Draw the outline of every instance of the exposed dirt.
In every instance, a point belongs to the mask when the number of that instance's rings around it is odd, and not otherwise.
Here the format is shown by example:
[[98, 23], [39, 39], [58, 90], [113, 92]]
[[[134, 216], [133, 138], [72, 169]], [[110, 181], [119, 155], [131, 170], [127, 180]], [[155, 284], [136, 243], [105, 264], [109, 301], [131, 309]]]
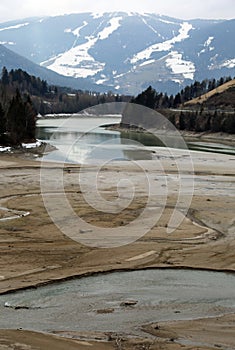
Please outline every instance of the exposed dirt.
[[[194, 194], [188, 215], [173, 233], [167, 233], [167, 226], [177, 199], [174, 191], [169, 191], [165, 208], [160, 219], [153, 228], [135, 242], [115, 248], [98, 248], [86, 246], [69, 238], [53, 223], [44, 206], [40, 185], [40, 163], [2, 154], [0, 159], [0, 294], [19, 289], [83, 275], [106, 271], [135, 269], [151, 267], [181, 267], [210, 269], [224, 271], [235, 271], [235, 260], [234, 256], [235, 242], [234, 238], [235, 226], [234, 211], [235, 203], [234, 188], [235, 178], [234, 157], [222, 155], [213, 156], [209, 154], [195, 153], [194, 158], [196, 181]], [[148, 326], [145, 331], [155, 335], [155, 338], [148, 338], [147, 332], [146, 339], [126, 339], [122, 341], [110, 335], [101, 342], [95, 342], [90, 333], [82, 339], [64, 339], [50, 335], [22, 331], [4, 330], [0, 331], [0, 349], [85, 349], [92, 347], [97, 350], [111, 349], [205, 349], [222, 347], [235, 348], [235, 331], [234, 316], [230, 315], [223, 318], [173, 322], [160, 325], [161, 333], [153, 331], [154, 326]], [[129, 207], [117, 214], [103, 213], [88, 204], [84, 199], [84, 189], [89, 192], [89, 180], [82, 192], [78, 180], [79, 167], [68, 165], [63, 170], [66, 197], [75, 213], [94, 226], [106, 228], [125, 226], [139, 215], [146, 205], [146, 195], [141, 182], [135, 190], [135, 196]], [[138, 181], [139, 170], [127, 164], [121, 164], [113, 166], [106, 166], [101, 173], [101, 194], [106, 199], [117, 199], [118, 192], [111, 180], [116, 179], [118, 174], [123, 171], [129, 174]], [[171, 176], [175, 175], [172, 166], [166, 159], [163, 170]], [[48, 163], [47, 167], [55, 181], [58, 165]], [[153, 167], [148, 169], [157, 179], [158, 174]], [[82, 168], [89, 173], [91, 168]], [[214, 188], [209, 186], [215, 181]], [[90, 233], [83, 232], [85, 237]], [[142, 162], [143, 167], [148, 163]], [[51, 197], [55, 196], [52, 190]], [[198, 341], [200, 337], [202, 345]]]

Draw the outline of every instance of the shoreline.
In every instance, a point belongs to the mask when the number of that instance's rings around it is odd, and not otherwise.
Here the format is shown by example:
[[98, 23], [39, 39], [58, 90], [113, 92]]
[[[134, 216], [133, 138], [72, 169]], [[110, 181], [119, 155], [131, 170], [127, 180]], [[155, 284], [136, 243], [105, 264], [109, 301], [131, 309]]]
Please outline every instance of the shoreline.
[[[230, 145], [234, 146], [235, 144], [235, 134], [229, 134], [221, 132], [196, 132], [192, 131], [180, 130], [176, 129], [183, 138], [188, 141], [192, 142], [196, 140], [197, 141], [199, 140], [205, 142], [221, 143], [225, 145]], [[117, 131], [121, 132], [140, 133], [152, 135], [151, 130], [147, 131], [141, 128], [132, 127], [128, 128], [124, 127], [120, 127], [120, 124], [109, 124], [111, 125], [102, 126], [104, 127], [108, 130]], [[155, 134], [157, 130], [153, 129], [153, 134]]]
[[224, 273], [234, 275], [235, 273], [235, 269], [223, 269], [219, 268], [201, 267], [187, 266], [181, 265], [183, 266], [159, 266], [135, 267], [131, 268], [127, 267], [110, 269], [111, 270], [101, 270], [97, 271], [85, 272], [78, 274], [72, 275], [65, 277], [53, 279], [43, 282], [35, 283], [31, 285], [24, 287], [18, 287], [14, 289], [1, 292], [0, 290], [0, 295], [10, 295], [20, 291], [24, 291], [32, 289], [36, 289], [41, 287], [59, 284], [64, 282], [68, 282], [77, 279], [82, 279], [88, 277], [111, 274], [115, 273], [140, 271], [153, 270], [183, 270], [205, 272], [220, 273]]

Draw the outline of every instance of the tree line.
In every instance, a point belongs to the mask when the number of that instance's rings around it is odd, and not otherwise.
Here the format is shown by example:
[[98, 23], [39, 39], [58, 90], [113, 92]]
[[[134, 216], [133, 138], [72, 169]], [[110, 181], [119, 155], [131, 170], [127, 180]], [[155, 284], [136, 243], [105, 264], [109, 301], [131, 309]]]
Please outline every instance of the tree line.
[[218, 80], [214, 79], [206, 79], [200, 82], [196, 81], [190, 85], [187, 86], [174, 96], [175, 95], [170, 95], [170, 97], [167, 93], [157, 92], [151, 85], [145, 90], [135, 97], [131, 99], [132, 104], [133, 103], [141, 104], [145, 106], [153, 109], [170, 108], [178, 108], [182, 104], [195, 98], [207, 93], [212, 90], [233, 79], [229, 76], [230, 77], [222, 77]]
[[235, 114], [231, 112], [227, 112], [222, 110], [208, 110], [204, 109], [196, 110], [168, 110], [161, 111], [171, 122], [177, 129], [182, 130], [200, 132], [221, 132], [233, 134], [235, 133]]
[[[231, 80], [231, 76], [226, 78], [221, 78], [216, 81], [215, 79], [209, 80], [204, 80], [200, 82], [195, 81], [191, 86], [187, 86], [174, 96], [168, 96], [167, 94], [159, 93], [150, 86], [136, 97], [131, 99], [132, 103], [140, 104], [152, 109], [158, 110], [170, 120], [172, 124], [181, 130], [200, 132], [210, 131], [211, 132], [218, 132], [235, 133], [235, 120], [234, 103], [235, 89], [231, 88], [218, 96], [214, 95], [212, 103], [214, 107], [210, 109], [206, 106], [202, 105], [185, 109], [181, 107], [183, 103], [200, 96], [210, 91]], [[228, 111], [223, 109], [224, 105], [232, 108]], [[127, 127], [125, 120], [123, 116], [123, 124]]]
[[100, 104], [114, 102], [126, 102], [130, 100], [129, 96], [113, 94], [112, 92], [104, 93], [99, 93], [91, 91], [74, 90], [72, 88], [49, 85], [46, 81], [34, 76], [30, 75], [26, 72], [20, 69], [12, 70], [8, 72], [5, 66], [2, 71], [2, 76], [1, 80], [3, 85], [7, 87], [9, 95], [13, 93], [18, 89], [22, 95], [28, 94], [30, 95], [34, 106], [38, 113], [42, 114], [75, 113], [79, 112], [87, 108]]

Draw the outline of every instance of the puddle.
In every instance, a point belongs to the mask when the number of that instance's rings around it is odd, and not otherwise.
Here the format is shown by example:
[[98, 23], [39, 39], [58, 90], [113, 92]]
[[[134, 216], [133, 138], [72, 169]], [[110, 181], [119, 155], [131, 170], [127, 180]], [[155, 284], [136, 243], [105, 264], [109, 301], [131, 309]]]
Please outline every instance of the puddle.
[[140, 326], [147, 323], [170, 320], [193, 319], [208, 316], [216, 316], [235, 312], [235, 275], [215, 272], [167, 269], [154, 270], [150, 270], [104, 274], [69, 281], [1, 296], [0, 301], [0, 311], [1, 315], [0, 328], [20, 328], [41, 331], [66, 330], [83, 331], [109, 331], [122, 332], [137, 335], [141, 333]]

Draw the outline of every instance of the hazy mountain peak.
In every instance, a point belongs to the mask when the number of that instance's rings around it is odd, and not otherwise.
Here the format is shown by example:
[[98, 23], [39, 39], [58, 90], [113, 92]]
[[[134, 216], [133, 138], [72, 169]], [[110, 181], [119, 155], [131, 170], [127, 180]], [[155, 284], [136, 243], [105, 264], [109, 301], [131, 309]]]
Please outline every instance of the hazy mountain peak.
[[181, 87], [196, 79], [201, 80], [206, 78], [235, 75], [235, 49], [233, 43], [233, 35], [235, 27], [235, 20], [228, 21], [204, 20], [182, 20], [156, 14], [129, 12], [103, 12], [101, 13], [83, 13], [52, 17], [39, 18], [4, 23], [0, 24], [0, 42], [12, 50], [45, 67], [66, 77], [81, 78], [89, 83], [98, 84], [100, 88], [104, 85], [110, 89], [126, 93], [135, 94], [150, 84], [159, 90], [175, 92]]

